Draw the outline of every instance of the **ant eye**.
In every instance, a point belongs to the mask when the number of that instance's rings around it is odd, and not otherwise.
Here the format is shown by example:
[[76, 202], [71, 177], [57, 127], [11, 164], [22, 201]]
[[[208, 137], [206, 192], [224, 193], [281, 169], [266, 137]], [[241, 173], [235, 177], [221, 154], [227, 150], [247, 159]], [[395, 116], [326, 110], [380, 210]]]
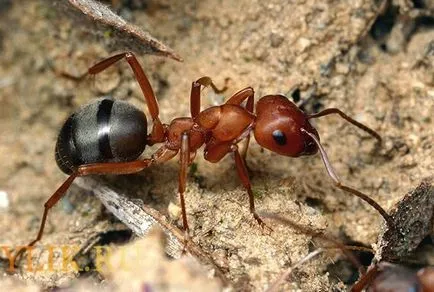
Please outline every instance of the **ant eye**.
[[286, 144], [287, 140], [285, 134], [280, 130], [274, 130], [272, 134], [273, 138], [277, 144], [282, 145], [282, 146]]

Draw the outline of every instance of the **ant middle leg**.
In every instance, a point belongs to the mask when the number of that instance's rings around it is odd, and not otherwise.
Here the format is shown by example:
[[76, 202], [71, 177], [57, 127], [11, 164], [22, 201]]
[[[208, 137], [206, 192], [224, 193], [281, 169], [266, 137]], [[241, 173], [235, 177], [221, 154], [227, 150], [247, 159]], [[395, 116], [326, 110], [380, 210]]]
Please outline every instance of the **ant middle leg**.
[[[245, 106], [246, 110], [253, 114], [254, 112], [254, 91], [252, 87], [247, 87], [239, 91], [229, 98], [226, 102], [226, 104], [229, 104], [240, 105], [247, 99], [246, 105]], [[241, 155], [247, 167], [246, 158], [248, 149], [250, 141], [250, 130], [247, 136], [246, 135], [244, 146], [241, 152]]]
[[255, 219], [260, 225], [262, 227], [266, 227], [271, 230], [272, 229], [266, 226], [266, 225], [257, 213], [255, 207], [253, 191], [252, 190], [247, 168], [242, 157], [239, 152], [237, 145], [234, 145], [231, 140], [230, 142], [212, 143], [208, 143], [205, 149], [205, 159], [210, 162], [215, 163], [219, 162], [224, 156], [230, 152], [234, 152], [234, 158], [238, 175], [242, 182], [242, 183], [246, 190], [249, 197], [249, 207], [250, 211]]
[[247, 87], [239, 91], [234, 94], [227, 100], [225, 104], [230, 104], [239, 105], [247, 99], [246, 108], [249, 112], [253, 113], [254, 103], [254, 91], [252, 87]]
[[181, 137], [180, 161], [180, 168], [178, 180], [178, 192], [179, 194], [181, 207], [183, 224], [183, 228], [188, 239], [189, 236], [189, 228], [187, 218], [186, 210], [184, 193], [185, 193], [187, 177], [187, 169], [189, 165], [191, 153], [190, 154], [189, 136], [187, 132], [184, 132]]

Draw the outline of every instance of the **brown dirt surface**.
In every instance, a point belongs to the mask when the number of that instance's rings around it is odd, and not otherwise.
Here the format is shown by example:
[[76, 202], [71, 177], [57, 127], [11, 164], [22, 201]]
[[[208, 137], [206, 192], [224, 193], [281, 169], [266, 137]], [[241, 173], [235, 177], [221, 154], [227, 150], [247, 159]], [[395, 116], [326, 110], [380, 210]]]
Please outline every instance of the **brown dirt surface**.
[[[302, 98], [310, 97], [306, 107], [310, 112], [334, 106], [379, 132], [384, 140], [379, 148], [374, 139], [337, 117], [324, 117], [314, 122], [331, 161], [342, 181], [369, 195], [387, 210], [434, 171], [434, 30], [423, 22], [412, 8], [403, 4], [411, 1], [392, 1], [394, 15], [389, 34], [387, 18], [379, 23], [379, 7], [374, 0], [340, 1], [227, 0], [177, 1], [113, 1], [119, 8], [120, 15], [147, 31], [171, 48], [184, 59], [183, 63], [156, 56], [138, 55], [159, 101], [161, 121], [169, 123], [174, 117], [189, 116], [189, 98], [191, 82], [203, 76], [211, 76], [218, 86], [230, 77], [229, 90], [222, 96], [203, 90], [203, 107], [221, 103], [233, 93], [247, 86], [254, 87], [256, 100], [267, 94], [281, 93], [289, 96], [296, 85], [300, 88]], [[1, 246], [11, 247], [28, 243], [36, 235], [45, 202], [66, 177], [55, 165], [54, 148], [58, 132], [65, 119], [80, 106], [99, 96], [111, 95], [145, 108], [142, 93], [125, 61], [95, 77], [79, 81], [64, 76], [80, 77], [96, 61], [113, 54], [103, 40], [96, 41], [86, 28], [64, 16], [46, 1], [18, 1], [0, 1], [0, 162], [0, 190], [8, 193], [9, 205], [0, 209]], [[210, 255], [229, 280], [234, 291], [263, 291], [287, 268], [294, 264], [315, 248], [311, 236], [267, 220], [273, 232], [269, 233], [260, 228], [249, 212], [247, 195], [236, 175], [234, 163], [229, 155], [219, 164], [209, 164], [200, 151], [190, 171], [186, 196], [187, 210], [193, 241]], [[252, 140], [247, 159], [258, 211], [277, 213], [315, 230], [327, 232], [343, 241], [370, 247], [376, 242], [383, 220], [373, 209], [357, 198], [333, 187], [319, 156], [288, 158], [263, 150]], [[113, 289], [113, 271], [106, 273], [65, 269], [50, 270], [48, 246], [73, 245], [84, 262], [94, 263], [95, 255], [84, 250], [96, 243], [117, 247], [119, 242], [106, 234], [124, 234], [127, 229], [105, 210], [97, 199], [77, 186], [72, 186], [65, 198], [50, 211], [43, 239], [34, 249], [31, 262], [45, 271], [30, 271], [26, 262], [15, 276], [6, 275], [8, 265], [5, 254], [1, 254], [0, 268], [4, 271], [0, 283], [21, 291], [25, 281], [30, 291], [52, 287], [79, 287], [84, 291], [96, 289]], [[105, 177], [103, 183], [156, 209], [181, 226], [177, 210], [178, 162], [174, 159], [166, 164], [148, 169], [136, 175]], [[327, 254], [302, 266], [282, 287], [282, 291], [319, 291], [344, 290], [352, 279], [345, 272], [356, 269], [349, 264], [340, 269], [338, 264], [345, 260], [340, 254]], [[192, 270], [173, 278], [199, 283], [206, 277], [192, 264], [183, 262], [166, 268], [172, 273], [188, 265]], [[56, 265], [62, 265], [62, 256], [57, 252], [53, 258]], [[210, 289], [221, 289], [220, 283], [208, 282]], [[158, 283], [157, 287], [170, 280], [162, 276]], [[429, 8], [424, 17], [433, 22]], [[149, 251], [142, 261], [153, 260]], [[120, 242], [133, 241], [130, 234]], [[141, 272], [130, 275], [141, 280]], [[122, 291], [122, 279], [115, 286]], [[153, 152], [154, 147], [146, 150], [145, 156]], [[377, 35], [370, 30], [374, 22]], [[137, 263], [137, 269], [148, 267]], [[107, 39], [111, 32], [102, 32]]]

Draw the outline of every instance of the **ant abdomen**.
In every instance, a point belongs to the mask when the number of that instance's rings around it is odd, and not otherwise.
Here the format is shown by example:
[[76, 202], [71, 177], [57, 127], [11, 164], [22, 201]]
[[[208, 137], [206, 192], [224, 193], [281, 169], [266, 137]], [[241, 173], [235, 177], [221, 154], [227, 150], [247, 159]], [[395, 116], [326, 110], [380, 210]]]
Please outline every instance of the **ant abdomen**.
[[73, 172], [77, 166], [90, 163], [107, 162], [134, 161], [144, 150], [147, 143], [147, 123], [145, 114], [141, 111], [129, 103], [108, 98], [101, 98], [83, 107], [71, 115], [66, 121], [61, 130], [56, 144], [55, 159], [60, 169], [65, 173], [69, 174]]

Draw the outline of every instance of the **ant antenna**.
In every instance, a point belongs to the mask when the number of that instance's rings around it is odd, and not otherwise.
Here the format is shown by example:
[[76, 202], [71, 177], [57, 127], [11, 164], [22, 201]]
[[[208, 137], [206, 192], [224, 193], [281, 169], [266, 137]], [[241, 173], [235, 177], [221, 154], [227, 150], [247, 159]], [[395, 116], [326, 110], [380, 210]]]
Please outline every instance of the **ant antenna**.
[[382, 139], [380, 135], [378, 133], [364, 125], [348, 116], [340, 110], [336, 108], [329, 108], [314, 114], [307, 115], [307, 119], [319, 118], [320, 117], [332, 114], [337, 114], [341, 116], [341, 117], [349, 122], [354, 125], [368, 133], [374, 137], [381, 143]]
[[[374, 200], [368, 196], [354, 189], [349, 187], [342, 184], [339, 178], [335, 172], [328, 158], [327, 154], [321, 144], [318, 138], [313, 134], [302, 128], [301, 127], [301, 131], [305, 133], [311, 137], [316, 144], [320, 152], [321, 157], [328, 173], [331, 178], [334, 182], [337, 187], [345, 191], [353, 194], [363, 200], [369, 204], [378, 211], [385, 220], [389, 227], [389, 228], [394, 229], [394, 224], [391, 216]], [[369, 130], [376, 134], [375, 132], [370, 129]], [[357, 123], [354, 119], [353, 121]], [[380, 140], [379, 135], [377, 134]], [[364, 127], [366, 126], [360, 125]]]

